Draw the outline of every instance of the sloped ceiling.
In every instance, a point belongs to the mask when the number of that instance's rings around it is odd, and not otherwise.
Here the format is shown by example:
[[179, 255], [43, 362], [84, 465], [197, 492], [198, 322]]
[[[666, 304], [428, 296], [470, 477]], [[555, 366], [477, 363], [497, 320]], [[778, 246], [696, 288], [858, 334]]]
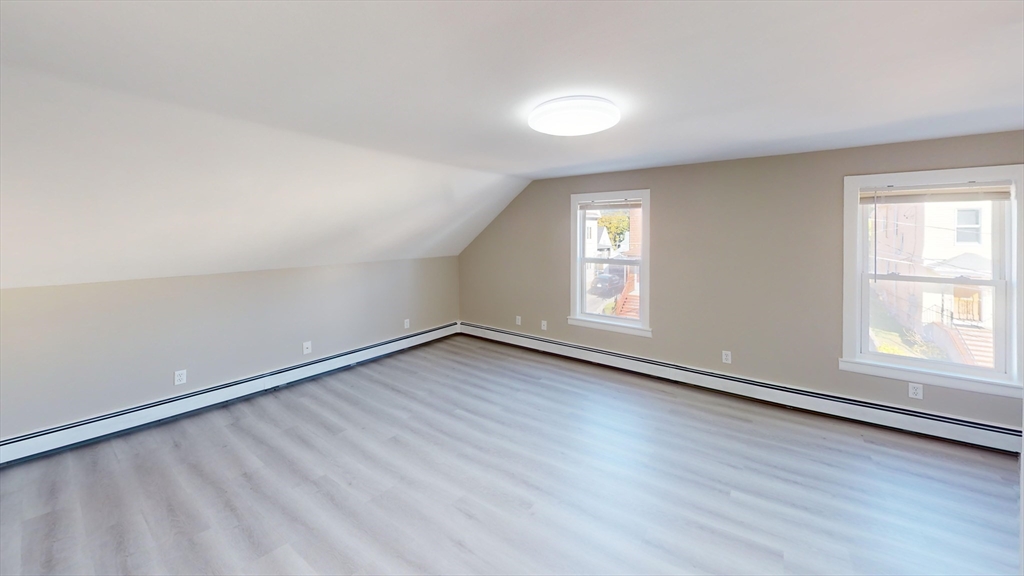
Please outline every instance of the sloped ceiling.
[[529, 183], [525, 179], [422, 161], [71, 83], [3, 65], [0, 112], [0, 278], [5, 288], [203, 274], [411, 258], [456, 255]]
[[[880, 2], [498, 2], [94, 2], [89, 0], [26, 2], [3, 1], [0, 52], [5, 61], [102, 86], [349, 143], [473, 169], [538, 178], [1024, 128], [1024, 2], [974, 0], [967, 2], [892, 1]], [[529, 109], [548, 98], [584, 92], [610, 98], [622, 107], [623, 121], [611, 130], [585, 138], [554, 138], [532, 132], [524, 122]]]
[[[1024, 128], [1024, 2], [95, 2], [0, 2], [2, 145], [0, 149], [0, 286], [12, 287], [457, 254], [530, 179]], [[623, 121], [608, 132], [568, 140], [529, 131], [525, 114], [540, 101], [576, 92], [610, 97], [622, 107]]]

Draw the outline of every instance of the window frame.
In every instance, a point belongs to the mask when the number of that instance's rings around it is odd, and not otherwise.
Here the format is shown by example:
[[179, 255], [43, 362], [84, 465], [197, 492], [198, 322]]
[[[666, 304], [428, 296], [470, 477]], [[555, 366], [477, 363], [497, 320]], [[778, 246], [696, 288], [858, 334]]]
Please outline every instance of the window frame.
[[[843, 348], [838, 367], [843, 370], [900, 380], [1018, 398], [1022, 397], [1022, 367], [1021, 338], [1024, 333], [1024, 316], [1020, 299], [1024, 278], [1019, 250], [1020, 227], [1024, 219], [1024, 204], [1020, 197], [1024, 180], [1024, 164], [999, 166], [852, 176], [844, 177], [844, 269], [843, 292]], [[863, 188], [874, 188], [919, 186], [924, 187], [995, 181], [1011, 181], [1011, 198], [1003, 203], [1003, 211], [995, 204], [993, 212], [993, 234], [1002, 238], [1001, 245], [993, 243], [993, 277], [991, 281], [971, 281], [967, 284], [993, 285], [994, 351], [997, 357], [994, 370], [877, 353], [865, 352], [867, 295], [864, 283], [866, 263], [865, 228], [861, 223], [860, 193]], [[963, 284], [956, 277], [941, 280], [944, 284]], [[927, 276], [926, 281], [941, 281]], [[915, 278], [902, 277], [909, 281]]]
[[[649, 311], [650, 295], [650, 189], [571, 194], [570, 199], [570, 313], [567, 320], [570, 325], [592, 328], [646, 337], [652, 337]], [[640, 200], [642, 229], [641, 238], [641, 256], [639, 260], [640, 294], [640, 320], [626, 319], [590, 314], [583, 311], [583, 288], [580, 283], [583, 277], [582, 270], [587, 261], [593, 261], [593, 258], [585, 258], [583, 254], [585, 229], [584, 214], [579, 205], [594, 202], [628, 200]]]

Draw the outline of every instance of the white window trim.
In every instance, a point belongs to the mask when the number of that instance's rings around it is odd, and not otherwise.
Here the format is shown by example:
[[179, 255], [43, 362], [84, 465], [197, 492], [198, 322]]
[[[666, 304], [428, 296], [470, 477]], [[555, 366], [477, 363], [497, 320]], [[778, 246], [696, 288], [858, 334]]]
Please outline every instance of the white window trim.
[[[571, 240], [570, 265], [571, 269], [570, 296], [571, 307], [567, 322], [571, 325], [580, 326], [646, 337], [653, 336], [649, 321], [650, 285], [650, 190], [628, 190], [607, 192], [574, 194], [570, 196], [571, 206]], [[580, 203], [607, 201], [639, 198], [642, 202], [642, 228], [640, 270], [640, 320], [636, 321], [583, 313], [582, 308], [580, 278], [582, 254], [583, 247], [580, 243], [580, 227], [585, 226], [579, 208]]]
[[[1024, 220], [1024, 204], [1020, 196], [1024, 187], [1024, 165], [1001, 166], [854, 176], [844, 177], [844, 274], [843, 307], [843, 353], [839, 363], [840, 369], [888, 378], [1017, 398], [1022, 398], [1022, 374], [1024, 370], [1021, 345], [1024, 334], [1024, 308], [1020, 302], [1024, 278], [1020, 249], [1020, 228]], [[1002, 372], [990, 371], [986, 374], [959, 367], [946, 368], [921, 362], [915, 366], [912, 359], [900, 359], [862, 352], [863, 328], [860, 315], [864, 296], [862, 287], [860, 266], [863, 261], [863, 228], [860, 224], [860, 191], [864, 188], [882, 188], [888, 186], [936, 186], [974, 182], [1006, 181], [1012, 181], [1012, 196], [1007, 208], [1010, 226], [1005, 226], [1002, 258], [1008, 263], [1004, 294], [994, 296], [1003, 300], [1008, 317], [1016, 320], [1005, 327], [1005, 341], [998, 344], [1004, 360]]]

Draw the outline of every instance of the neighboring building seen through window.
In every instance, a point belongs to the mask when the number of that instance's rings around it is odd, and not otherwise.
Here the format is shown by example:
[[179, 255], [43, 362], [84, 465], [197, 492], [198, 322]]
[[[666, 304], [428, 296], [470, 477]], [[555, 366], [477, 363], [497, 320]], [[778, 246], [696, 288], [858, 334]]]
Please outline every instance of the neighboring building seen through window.
[[[1003, 201], [953, 202], [937, 201], [901, 203], [884, 200], [877, 205], [873, 202], [862, 204], [862, 219], [866, 227], [865, 248], [869, 256], [867, 280], [869, 310], [866, 316], [869, 350], [877, 353], [942, 361], [990, 368], [994, 368], [993, 279], [996, 275], [994, 253], [1000, 238], [993, 235], [994, 219], [1006, 212], [994, 203]], [[876, 218], [881, 222], [900, 222], [889, 234], [874, 228]], [[971, 227], [960, 226], [966, 220], [971, 222]]]

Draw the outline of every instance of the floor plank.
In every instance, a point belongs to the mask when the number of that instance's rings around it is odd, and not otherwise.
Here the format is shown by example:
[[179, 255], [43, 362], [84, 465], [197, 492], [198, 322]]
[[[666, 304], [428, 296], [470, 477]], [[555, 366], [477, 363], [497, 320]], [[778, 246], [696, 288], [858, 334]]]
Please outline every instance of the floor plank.
[[1017, 555], [1019, 478], [1016, 457], [777, 407], [464, 336], [457, 336], [283, 389], [116, 438], [0, 469], [0, 574], [284, 573], [307, 574], [1020, 574]]

